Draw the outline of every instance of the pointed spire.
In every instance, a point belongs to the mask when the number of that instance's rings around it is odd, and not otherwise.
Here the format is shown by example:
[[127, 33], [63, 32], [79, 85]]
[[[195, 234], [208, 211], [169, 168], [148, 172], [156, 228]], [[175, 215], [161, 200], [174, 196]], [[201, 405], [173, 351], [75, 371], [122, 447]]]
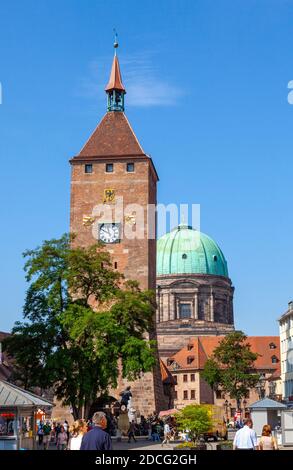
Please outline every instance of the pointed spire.
[[105, 89], [106, 93], [107, 92], [114, 90], [122, 91], [126, 94], [126, 91], [122, 82], [121, 74], [120, 69], [117, 53], [118, 44], [117, 35], [117, 34], [114, 28], [115, 33], [115, 37], [113, 47], [114, 45], [114, 55], [111, 72], [110, 76], [109, 81]]
[[124, 85], [123, 86], [121, 75], [119, 63], [117, 55], [114, 55], [111, 72], [110, 76], [109, 81], [105, 89], [106, 93], [107, 92], [114, 90], [116, 90], [123, 91], [125, 94], [126, 92]]

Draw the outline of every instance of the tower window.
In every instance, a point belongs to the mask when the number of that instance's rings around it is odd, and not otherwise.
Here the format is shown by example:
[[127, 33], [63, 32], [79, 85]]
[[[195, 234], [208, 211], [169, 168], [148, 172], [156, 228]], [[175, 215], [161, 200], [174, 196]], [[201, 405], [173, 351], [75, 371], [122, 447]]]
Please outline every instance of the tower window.
[[191, 318], [191, 304], [189, 303], [181, 303], [179, 306], [179, 311], [181, 320], [182, 319], [187, 318]]
[[112, 173], [114, 171], [114, 167], [113, 163], [107, 163], [106, 166], [106, 172], [108, 173]]
[[213, 258], [214, 261], [216, 262], [218, 260], [217, 255], [214, 255]]
[[85, 164], [84, 169], [85, 173], [89, 173], [88, 174], [93, 172], [93, 169], [92, 164]]
[[115, 260], [114, 265], [114, 269], [117, 269], [118, 264], [117, 263]]
[[134, 172], [134, 163], [127, 163], [126, 170], [127, 168], [127, 172]]
[[187, 255], [186, 254], [182, 254], [182, 259], [187, 259]]

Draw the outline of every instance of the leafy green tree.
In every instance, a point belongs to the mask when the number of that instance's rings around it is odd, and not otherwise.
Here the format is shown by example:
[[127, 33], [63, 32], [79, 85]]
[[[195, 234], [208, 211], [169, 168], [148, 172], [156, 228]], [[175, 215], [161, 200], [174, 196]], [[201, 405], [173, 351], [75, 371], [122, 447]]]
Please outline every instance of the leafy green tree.
[[254, 363], [259, 354], [251, 351], [251, 346], [247, 341], [247, 337], [242, 331], [237, 331], [227, 335], [219, 344], [218, 347], [214, 350], [213, 354], [207, 361], [201, 375], [208, 384], [215, 390], [221, 390], [225, 393], [229, 394], [231, 398], [236, 399], [238, 408], [240, 408], [240, 401], [246, 396], [250, 389], [254, 387], [259, 379], [259, 375], [256, 371]]
[[116, 386], [120, 366], [123, 376], [130, 380], [135, 379], [140, 373], [151, 370], [155, 363], [154, 342], [146, 340], [146, 333], [152, 329], [155, 307], [153, 292], [140, 290], [136, 281], [123, 282], [123, 276], [112, 268], [111, 257], [101, 244], [96, 244], [88, 248], [73, 247], [71, 238], [65, 234], [61, 239], [45, 241], [41, 247], [24, 252], [26, 279], [30, 283], [24, 305], [24, 321], [16, 323], [4, 346], [13, 357], [15, 362], [14, 380], [27, 388], [40, 387], [44, 389], [52, 389], [56, 397], [66, 405], [70, 405], [75, 419], [87, 414], [97, 395], [107, 393], [108, 388]]
[[194, 443], [199, 440], [199, 438], [202, 434], [206, 433], [211, 429], [213, 425], [211, 413], [209, 408], [207, 405], [191, 404], [183, 408], [176, 416], [176, 422], [180, 431], [184, 432], [188, 431], [190, 437]]

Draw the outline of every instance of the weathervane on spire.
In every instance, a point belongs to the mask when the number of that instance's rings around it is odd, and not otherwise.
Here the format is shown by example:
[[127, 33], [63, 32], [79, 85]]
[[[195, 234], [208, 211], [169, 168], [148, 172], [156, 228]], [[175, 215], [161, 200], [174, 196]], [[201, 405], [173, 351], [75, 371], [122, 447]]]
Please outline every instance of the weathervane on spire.
[[115, 56], [116, 54], [116, 49], [117, 49], [119, 44], [118, 43], [118, 37], [117, 32], [115, 28], [113, 28], [114, 34], [114, 44], [113, 44], [115, 51]]

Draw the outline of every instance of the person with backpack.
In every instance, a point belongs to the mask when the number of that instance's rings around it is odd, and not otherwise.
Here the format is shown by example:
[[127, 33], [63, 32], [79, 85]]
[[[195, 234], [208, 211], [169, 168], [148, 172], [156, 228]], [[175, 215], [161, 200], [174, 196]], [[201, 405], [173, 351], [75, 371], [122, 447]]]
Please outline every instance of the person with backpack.
[[38, 437], [38, 443], [39, 447], [42, 445], [43, 441], [44, 433], [43, 424], [41, 421], [38, 427], [37, 433]]

